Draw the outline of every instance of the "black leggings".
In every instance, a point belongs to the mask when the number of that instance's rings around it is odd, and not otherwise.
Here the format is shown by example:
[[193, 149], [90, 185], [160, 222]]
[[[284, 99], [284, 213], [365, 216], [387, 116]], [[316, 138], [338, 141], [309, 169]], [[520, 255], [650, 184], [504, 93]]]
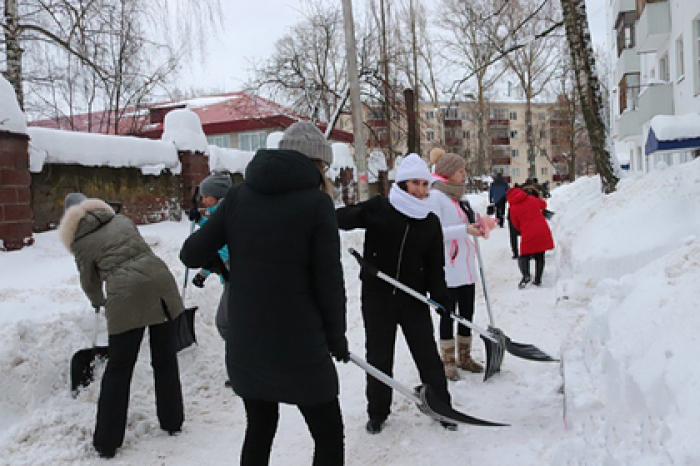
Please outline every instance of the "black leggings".
[[[448, 289], [450, 294], [450, 302], [444, 304], [449, 312], [455, 312], [455, 307], [458, 308], [457, 314], [471, 322], [473, 320], [475, 296], [475, 284], [471, 284]], [[439, 325], [440, 337], [441, 340], [449, 340], [454, 338], [454, 328], [455, 322], [451, 317], [441, 316]], [[461, 336], [471, 336], [471, 329], [463, 325], [458, 325], [457, 333]]]
[[[337, 396], [333, 401], [315, 405], [298, 405], [310, 431], [315, 444], [313, 466], [341, 466], [344, 462], [344, 438], [342, 417]], [[268, 466], [273, 441], [277, 428], [279, 416], [279, 404], [275, 402], [243, 398], [247, 417], [247, 428], [241, 456], [241, 466]]]
[[522, 275], [525, 277], [530, 277], [530, 261], [533, 257], [535, 260], [536, 267], [535, 274], [535, 282], [541, 282], [542, 277], [545, 265], [545, 255], [544, 251], [539, 253], [532, 254], [526, 255], [521, 255], [518, 261]]

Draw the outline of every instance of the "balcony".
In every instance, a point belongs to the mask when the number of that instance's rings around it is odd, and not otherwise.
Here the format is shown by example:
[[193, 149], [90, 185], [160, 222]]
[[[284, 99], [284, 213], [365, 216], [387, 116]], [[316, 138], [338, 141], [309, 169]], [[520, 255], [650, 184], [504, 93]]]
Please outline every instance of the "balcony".
[[510, 144], [510, 139], [507, 137], [492, 137], [491, 140], [491, 144], [497, 146], [509, 146]]
[[510, 165], [512, 160], [508, 157], [499, 157], [497, 158], [492, 158], [492, 165]]
[[462, 125], [462, 120], [460, 119], [448, 119], [444, 120], [444, 126], [447, 127], [461, 127]]
[[[673, 115], [673, 87], [671, 83], [661, 84], [650, 85], [640, 94], [639, 101], [639, 107], [640, 119], [642, 124], [647, 122], [656, 115]], [[641, 133], [641, 126], [638, 132]]]
[[621, 140], [631, 136], [641, 136], [643, 122], [641, 119], [640, 112], [638, 108], [634, 109], [628, 109], [619, 116], [618, 125], [618, 135]]
[[447, 139], [446, 137], [446, 145], [452, 147], [461, 147], [462, 145], [462, 139], [453, 137], [452, 138], [448, 137]]
[[613, 14], [612, 18], [617, 19], [620, 13], [630, 12], [636, 10], [635, 0], [615, 0], [613, 6]]
[[640, 74], [640, 58], [635, 47], [634, 49], [624, 49], [618, 59], [616, 67], [615, 82], [620, 82], [625, 74]]
[[553, 174], [553, 182], [559, 182], [570, 181], [570, 175], [568, 174], [560, 174], [556, 173], [558, 174]]
[[495, 119], [493, 118], [489, 120], [489, 126], [492, 127], [509, 127], [510, 123], [510, 120], [506, 119]]
[[670, 2], [666, 1], [651, 3], [646, 3], [643, 11], [637, 23], [636, 32], [636, 41], [638, 53], [645, 53], [657, 51], [664, 41], [668, 39], [671, 29]]

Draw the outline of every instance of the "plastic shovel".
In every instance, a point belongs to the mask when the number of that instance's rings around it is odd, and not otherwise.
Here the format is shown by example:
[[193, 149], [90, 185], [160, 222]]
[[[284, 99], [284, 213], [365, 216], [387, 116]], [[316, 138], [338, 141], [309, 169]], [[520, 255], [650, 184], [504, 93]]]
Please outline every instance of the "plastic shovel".
[[108, 347], [104, 346], [96, 346], [100, 306], [93, 308], [95, 309], [94, 330], [93, 334], [92, 347], [80, 350], [75, 353], [71, 359], [70, 365], [71, 385], [71, 393], [74, 399], [79, 393], [80, 389], [88, 386], [94, 379], [94, 369], [97, 363], [106, 361], [108, 357]]

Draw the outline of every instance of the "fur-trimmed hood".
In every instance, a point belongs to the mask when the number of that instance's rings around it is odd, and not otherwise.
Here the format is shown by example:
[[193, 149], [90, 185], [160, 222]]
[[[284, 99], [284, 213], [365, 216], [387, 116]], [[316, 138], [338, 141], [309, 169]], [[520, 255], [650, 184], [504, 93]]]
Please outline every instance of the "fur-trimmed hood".
[[[60, 239], [64, 246], [70, 251], [72, 243], [78, 238], [83, 236], [109, 222], [116, 215], [112, 207], [102, 200], [99, 199], [89, 198], [77, 205], [70, 207], [64, 214], [59, 224], [58, 230]], [[81, 223], [84, 218], [86, 220]]]

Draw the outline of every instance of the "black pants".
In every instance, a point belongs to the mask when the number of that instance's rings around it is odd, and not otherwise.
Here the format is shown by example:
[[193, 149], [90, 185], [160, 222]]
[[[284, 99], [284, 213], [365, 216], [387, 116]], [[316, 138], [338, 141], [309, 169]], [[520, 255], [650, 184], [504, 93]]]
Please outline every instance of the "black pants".
[[[441, 401], [451, 405], [443, 364], [437, 349], [430, 312], [427, 306], [412, 302], [413, 298], [408, 297], [404, 300], [396, 299], [396, 295], [374, 295], [369, 303], [363, 300], [362, 311], [366, 337], [366, 352], [367, 362], [391, 377], [393, 372], [395, 344], [397, 333], [397, 327], [401, 326], [406, 341], [419, 373], [421, 381], [431, 387]], [[368, 374], [367, 383], [368, 414], [371, 419], [385, 419], [389, 416], [392, 399], [392, 389]]]
[[545, 265], [545, 252], [535, 253], [536, 254], [524, 255], [520, 256], [519, 261], [518, 259], [520, 269], [523, 277], [530, 277], [530, 260], [534, 258], [536, 267], [535, 274], [535, 282], [541, 282], [542, 277]]
[[[342, 418], [338, 398], [322, 404], [298, 406], [306, 422], [315, 444], [313, 466], [339, 466], [344, 464], [344, 439]], [[268, 465], [273, 441], [277, 428], [279, 416], [279, 403], [245, 398], [244, 402], [247, 418], [247, 426], [245, 439], [241, 455], [241, 466], [264, 466]]]
[[[471, 284], [453, 288], [449, 288], [451, 301], [444, 304], [448, 312], [455, 312], [455, 307], [457, 307], [457, 313], [472, 323], [474, 311], [475, 291], [475, 284]], [[456, 322], [450, 317], [441, 316], [439, 325], [440, 329], [440, 340], [449, 340], [454, 338], [454, 326]], [[457, 333], [461, 336], [471, 336], [471, 329], [463, 325], [458, 325]]]
[[514, 256], [518, 256], [518, 236], [520, 236], [520, 232], [514, 227], [509, 217], [508, 222], [510, 242], [511, 249]]
[[504, 226], [505, 213], [506, 207], [506, 200], [505, 195], [499, 200], [495, 204], [495, 212], [498, 223], [500, 227]]
[[[109, 356], [102, 382], [98, 404], [96, 425], [93, 440], [94, 446], [101, 451], [114, 450], [122, 445], [125, 433], [132, 375], [139, 351], [145, 328], [139, 328], [116, 335], [109, 335]], [[155, 382], [156, 410], [161, 428], [167, 431], [180, 431], [184, 418], [184, 412], [176, 348], [176, 328], [173, 321], [149, 327], [149, 335], [151, 354], [151, 364], [153, 368]]]

